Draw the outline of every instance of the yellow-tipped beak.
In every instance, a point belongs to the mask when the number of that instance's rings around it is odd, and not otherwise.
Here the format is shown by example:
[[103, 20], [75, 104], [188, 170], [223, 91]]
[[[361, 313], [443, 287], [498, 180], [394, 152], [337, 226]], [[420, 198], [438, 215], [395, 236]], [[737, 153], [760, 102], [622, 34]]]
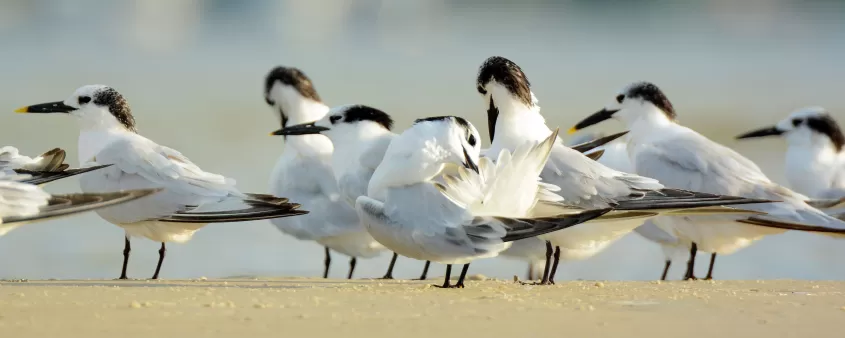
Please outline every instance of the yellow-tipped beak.
[[13, 111], [16, 113], [28, 113], [29, 111], [29, 106], [26, 106], [19, 108]]
[[574, 127], [570, 128], [567, 132], [567, 134], [572, 134], [578, 131], [578, 129]]

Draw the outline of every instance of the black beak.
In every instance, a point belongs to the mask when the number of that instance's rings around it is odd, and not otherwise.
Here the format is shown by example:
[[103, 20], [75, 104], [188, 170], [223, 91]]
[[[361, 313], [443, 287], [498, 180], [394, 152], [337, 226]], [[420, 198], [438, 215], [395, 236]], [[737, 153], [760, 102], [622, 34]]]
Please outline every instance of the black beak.
[[741, 139], [761, 137], [782, 135], [785, 132], [776, 128], [778, 127], [767, 127], [742, 134], [736, 137], [736, 139]]
[[315, 125], [315, 122], [307, 123], [289, 126], [278, 130], [271, 133], [271, 135], [275, 135], [277, 136], [282, 135], [286, 136], [291, 135], [303, 135], [318, 134], [323, 131], [330, 130], [330, 128], [323, 127]]
[[477, 165], [471, 159], [466, 149], [464, 147], [463, 151], [465, 159], [463, 165], [467, 168], [477, 173], [479, 173], [479, 169]]
[[601, 122], [608, 119], [612, 118], [613, 114], [614, 114], [620, 110], [611, 110], [603, 109], [589, 116], [578, 123], [567, 132], [571, 134], [579, 130], [593, 125]]
[[72, 111], [77, 110], [77, 108], [69, 106], [63, 103], [63, 101], [59, 101], [55, 102], [51, 102], [45, 103], [22, 107], [14, 111], [20, 113], [68, 113]]

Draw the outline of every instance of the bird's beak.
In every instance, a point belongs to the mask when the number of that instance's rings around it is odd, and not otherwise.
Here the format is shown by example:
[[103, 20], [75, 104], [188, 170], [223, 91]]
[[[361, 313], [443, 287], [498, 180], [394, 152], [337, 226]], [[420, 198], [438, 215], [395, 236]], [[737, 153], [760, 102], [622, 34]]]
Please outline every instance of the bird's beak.
[[301, 135], [318, 134], [324, 131], [330, 130], [330, 128], [323, 127], [314, 125], [317, 122], [309, 122], [311, 123], [306, 123], [285, 127], [271, 133], [271, 136], [277, 136], [282, 135], [286, 136], [291, 135]]
[[620, 110], [611, 110], [603, 109], [589, 116], [578, 123], [568, 131], [568, 134], [572, 134], [579, 130], [593, 125], [601, 122], [608, 119], [612, 118], [613, 114], [614, 114]]
[[51, 102], [45, 103], [22, 107], [15, 110], [16, 113], [68, 113], [72, 111], [77, 110], [77, 108], [69, 106], [63, 103], [63, 101], [58, 101], [56, 102]]
[[477, 173], [479, 173], [479, 169], [477, 164], [473, 162], [468, 153], [466, 149], [464, 147], [463, 151], [464, 155], [464, 161], [463, 165], [467, 168]]
[[772, 127], [762, 128], [757, 130], [751, 131], [740, 135], [735, 138], [737, 139], [741, 139], [761, 137], [782, 135], [785, 132], [781, 130], [774, 126]]

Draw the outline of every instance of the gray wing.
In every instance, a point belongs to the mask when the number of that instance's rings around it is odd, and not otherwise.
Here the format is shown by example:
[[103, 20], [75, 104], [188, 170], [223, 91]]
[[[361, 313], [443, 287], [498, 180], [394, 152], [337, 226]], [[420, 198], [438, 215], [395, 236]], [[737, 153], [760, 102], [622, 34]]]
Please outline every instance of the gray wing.
[[649, 178], [617, 171], [609, 168], [589, 158], [578, 152], [560, 144], [556, 144], [541, 174], [542, 180], [547, 183], [554, 184], [562, 189], [557, 194], [563, 197], [566, 203], [584, 208], [605, 208], [620, 200], [644, 195], [643, 191], [663, 189], [663, 185], [656, 180]]
[[765, 212], [769, 215], [749, 217], [759, 225], [770, 225], [776, 227], [790, 229], [790, 225], [802, 224], [825, 227], [833, 233], [845, 228], [845, 223], [827, 215], [805, 203], [802, 196], [771, 182], [754, 163], [732, 150], [694, 133], [636, 147], [634, 155], [634, 165], [639, 174], [657, 178], [664, 184], [671, 187], [708, 193], [779, 201], [783, 203], [764, 203], [742, 205], [743, 209]]
[[325, 237], [337, 236], [365, 230], [358, 220], [358, 216], [353, 207], [344, 200], [339, 192], [331, 169], [327, 162], [319, 158], [299, 158], [289, 155], [283, 156], [274, 169], [271, 179], [271, 192], [276, 195], [288, 197], [292, 201], [302, 205], [303, 210], [315, 211], [298, 217], [274, 219], [270, 222], [281, 231], [302, 240], [313, 240]]
[[[460, 225], [466, 217], [465, 210], [453, 203], [429, 183], [421, 183], [400, 188], [390, 188], [386, 190], [386, 198], [384, 203], [365, 196], [358, 197], [356, 204], [361, 219], [375, 239], [390, 249], [404, 256], [422, 260], [428, 260], [449, 264], [468, 261], [491, 253], [491, 248], [477, 248]], [[507, 247], [501, 244], [501, 249], [496, 252], [503, 250]]]
[[363, 169], [363, 168], [353, 173], [347, 174], [339, 178], [337, 183], [340, 194], [342, 197], [349, 205], [354, 207], [356, 199], [360, 196], [366, 196], [369, 182], [373, 174], [373, 170]]
[[21, 182], [32, 184], [41, 185], [57, 180], [78, 175], [110, 166], [110, 164], [106, 165], [101, 165], [83, 168], [65, 169], [58, 171], [36, 171], [24, 169], [15, 169], [16, 173], [29, 175], [31, 177]]

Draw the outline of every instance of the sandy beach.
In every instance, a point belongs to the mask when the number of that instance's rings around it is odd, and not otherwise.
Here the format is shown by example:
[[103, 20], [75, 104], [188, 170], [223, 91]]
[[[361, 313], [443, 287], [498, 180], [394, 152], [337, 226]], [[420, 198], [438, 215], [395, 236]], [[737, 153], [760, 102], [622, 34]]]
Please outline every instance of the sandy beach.
[[609, 336], [662, 337], [766, 336], [771, 337], [841, 337], [841, 324], [845, 317], [845, 282], [811, 281], [755, 281], [637, 282], [565, 281], [551, 287], [540, 287], [499, 280], [472, 280], [466, 289], [442, 289], [430, 287], [432, 282], [409, 281], [235, 278], [215, 280], [114, 281], [108, 280], [61, 281], [0, 281], [0, 330], [4, 337], [195, 337], [343, 336], [392, 337], [511, 337], [540, 336], [602, 337]]

